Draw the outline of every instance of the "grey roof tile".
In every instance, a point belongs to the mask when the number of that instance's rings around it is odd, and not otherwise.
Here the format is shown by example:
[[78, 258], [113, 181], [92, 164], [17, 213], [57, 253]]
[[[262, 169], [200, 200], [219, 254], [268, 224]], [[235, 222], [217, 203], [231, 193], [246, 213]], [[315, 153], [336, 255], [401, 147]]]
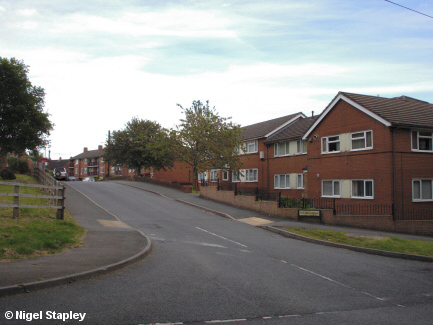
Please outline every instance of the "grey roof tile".
[[296, 113], [293, 114], [274, 119], [254, 124], [248, 126], [242, 127], [241, 139], [244, 140], [255, 139], [259, 139], [264, 137], [271, 132], [277, 129], [294, 118], [298, 115], [303, 113]]
[[425, 127], [429, 128], [433, 127], [433, 104], [406, 96], [391, 98], [356, 94], [344, 92], [339, 93], [391, 123], [395, 125], [398, 125], [410, 127]]

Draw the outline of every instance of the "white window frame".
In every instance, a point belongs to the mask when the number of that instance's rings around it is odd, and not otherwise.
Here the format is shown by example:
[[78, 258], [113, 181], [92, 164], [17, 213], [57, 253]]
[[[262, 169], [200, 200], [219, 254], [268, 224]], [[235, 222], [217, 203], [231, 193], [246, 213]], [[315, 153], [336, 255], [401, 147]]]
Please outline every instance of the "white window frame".
[[[274, 188], [277, 189], [290, 189], [290, 174], [275, 174], [274, 177]], [[283, 178], [284, 180], [284, 184], [285, 184], [282, 188], [281, 184], [281, 180]]]
[[[370, 179], [365, 180], [359, 179], [354, 179], [356, 180], [351, 180], [351, 198], [356, 199], [374, 199], [374, 181]], [[355, 196], [353, 190], [354, 182], [363, 182], [363, 192], [364, 190], [363, 196], [357, 195], [359, 196]], [[371, 195], [367, 196], [366, 193], [367, 183], [371, 183]]]
[[297, 174], [297, 189], [304, 189], [305, 187], [305, 183], [304, 174]]
[[[328, 154], [339, 153], [341, 149], [340, 136], [341, 135], [333, 135], [335, 136], [322, 137], [321, 140], [321, 153], [324, 154]], [[333, 151], [329, 151], [329, 145], [336, 143], [338, 144], [338, 150]], [[338, 138], [338, 140], [334, 140], [333, 138]], [[325, 145], [324, 143], [325, 141]]]
[[248, 169], [245, 171], [246, 181], [247, 182], [258, 182], [258, 169]]
[[[431, 179], [413, 179], [412, 182], [412, 201], [415, 202], [429, 202], [433, 201], [433, 180]], [[423, 188], [422, 183], [424, 182], [430, 182], [430, 198], [423, 198]], [[415, 196], [415, 184], [416, 182], [419, 183], [419, 196], [417, 199]]]
[[306, 140], [305, 140], [299, 139], [301, 140], [297, 140], [297, 155], [307, 154], [307, 144], [308, 144]]
[[229, 172], [227, 171], [223, 171], [222, 174], [222, 180], [224, 181], [228, 181], [229, 179]]
[[[341, 198], [341, 181], [339, 180], [322, 180], [322, 197], [335, 198]], [[324, 183], [327, 182], [332, 182], [332, 194], [330, 195], [325, 195], [324, 192]], [[335, 186], [338, 182], [338, 187], [339, 193], [337, 194], [335, 194]]]
[[[411, 135], [411, 143], [412, 151], [421, 152], [433, 152], [433, 132], [429, 131], [422, 131], [412, 130]], [[420, 138], [423, 139], [430, 139], [430, 140], [432, 144], [432, 150], [429, 150], [419, 149], [420, 145]], [[420, 135], [420, 133], [430, 133], [430, 136], [424, 135]], [[414, 139], [416, 143], [416, 148], [414, 145]], [[416, 137], [415, 139], [413, 138]]]
[[[355, 132], [351, 133], [351, 151], [356, 151], [369, 150], [373, 149], [373, 134], [372, 130], [366, 130], [368, 131], [363, 131]], [[360, 140], [364, 140], [364, 147], [362, 148], [353, 148], [353, 141], [358, 141]], [[371, 146], [368, 146], [367, 139], [368, 139], [367, 134], [370, 133], [371, 142]], [[354, 135], [358, 135], [359, 134], [363, 134], [363, 136], [354, 138]]]
[[198, 173], [197, 176], [197, 180], [200, 181], [206, 180], [206, 173], [204, 172], [200, 172], [202, 173]]
[[[245, 153], [249, 154], [253, 153], [257, 153], [258, 151], [258, 140], [253, 140], [251, 141], [246, 141], [245, 144]], [[251, 149], [250, 151], [251, 147], [253, 147], [252, 150]]]
[[[274, 157], [278, 157], [289, 156], [290, 154], [290, 146], [289, 141], [285, 141], [287, 142], [283, 142], [275, 143], [274, 146]], [[284, 153], [280, 154], [280, 149], [283, 145], [284, 147]]]
[[210, 181], [213, 182], [217, 182], [218, 176], [218, 171], [216, 170], [211, 170], [210, 173]]
[[239, 171], [232, 171], [232, 181], [233, 183], [237, 183], [240, 182], [240, 175]]

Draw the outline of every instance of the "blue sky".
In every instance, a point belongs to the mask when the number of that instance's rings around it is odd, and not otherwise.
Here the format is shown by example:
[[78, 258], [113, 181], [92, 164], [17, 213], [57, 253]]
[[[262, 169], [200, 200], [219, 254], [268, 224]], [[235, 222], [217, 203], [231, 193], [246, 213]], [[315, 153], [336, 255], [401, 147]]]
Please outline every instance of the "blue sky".
[[[188, 108], [194, 100], [209, 101], [223, 117], [231, 116], [234, 123], [246, 125], [298, 112], [310, 115], [312, 110], [319, 114], [339, 91], [390, 97], [406, 95], [433, 103], [433, 19], [381, 0], [241, 1], [60, 1], [0, 0], [0, 56], [21, 58], [30, 68], [30, 78], [33, 84], [44, 88], [46, 92], [46, 108], [56, 126], [51, 136], [51, 157], [66, 159], [82, 152], [83, 148], [95, 149], [106, 141], [108, 130], [120, 130], [133, 116], [156, 121], [168, 128], [178, 124], [182, 114], [176, 103]], [[433, 1], [397, 0], [395, 2], [433, 17]]]

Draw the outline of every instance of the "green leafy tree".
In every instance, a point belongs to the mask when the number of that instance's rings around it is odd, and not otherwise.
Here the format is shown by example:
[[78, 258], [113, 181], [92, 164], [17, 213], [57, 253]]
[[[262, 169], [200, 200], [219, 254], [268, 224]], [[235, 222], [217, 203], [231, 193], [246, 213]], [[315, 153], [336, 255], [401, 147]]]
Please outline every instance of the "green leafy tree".
[[5, 156], [8, 153], [15, 153], [20, 154], [24, 153], [27, 149], [31, 150], [47, 146], [49, 141], [47, 139], [53, 126], [49, 119], [49, 115], [43, 112], [45, 92], [43, 88], [32, 85], [28, 77], [28, 67], [23, 62], [13, 58], [9, 59], [0, 57], [0, 158]]
[[177, 128], [176, 136], [177, 140], [177, 159], [192, 167], [194, 180], [198, 179], [198, 173], [211, 169], [234, 170], [239, 170], [242, 164], [241, 163], [238, 150], [241, 145], [240, 138], [241, 130], [240, 126], [231, 122], [230, 118], [220, 117], [214, 106], [212, 109], [207, 100], [205, 105], [200, 101], [193, 101], [191, 108], [184, 108], [178, 104], [185, 114], [185, 118], [181, 119], [181, 123]]
[[123, 130], [114, 131], [111, 136], [107, 141], [104, 153], [104, 159], [110, 163], [118, 166], [125, 165], [129, 168], [134, 169], [139, 172], [143, 168], [147, 169], [152, 168], [158, 170], [173, 166], [174, 158], [172, 147], [172, 141], [169, 131], [161, 127], [158, 123], [147, 120], [141, 120], [135, 117], [125, 125]]

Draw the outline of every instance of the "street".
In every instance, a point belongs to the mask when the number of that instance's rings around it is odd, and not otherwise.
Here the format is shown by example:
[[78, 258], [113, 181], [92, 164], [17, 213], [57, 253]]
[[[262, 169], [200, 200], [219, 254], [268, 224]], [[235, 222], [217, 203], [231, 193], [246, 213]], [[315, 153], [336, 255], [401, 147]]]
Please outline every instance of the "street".
[[[73, 191], [72, 186], [120, 219], [123, 223], [139, 230], [150, 238], [154, 246], [153, 252], [143, 260], [116, 272], [60, 287], [0, 298], [0, 304], [4, 311], [35, 313], [51, 311], [59, 313], [87, 313], [83, 321], [73, 320], [68, 323], [100, 324], [201, 323], [215, 321], [231, 321], [237, 324], [431, 324], [433, 320], [433, 266], [429, 263], [417, 262], [370, 255], [288, 239], [256, 227], [224, 218], [155, 194], [112, 182], [98, 182], [94, 183], [70, 182], [68, 191]], [[33, 319], [32, 324], [64, 324], [63, 320], [43, 320]], [[1, 314], [0, 322], [6, 324], [23, 324], [25, 320], [6, 320]]]

